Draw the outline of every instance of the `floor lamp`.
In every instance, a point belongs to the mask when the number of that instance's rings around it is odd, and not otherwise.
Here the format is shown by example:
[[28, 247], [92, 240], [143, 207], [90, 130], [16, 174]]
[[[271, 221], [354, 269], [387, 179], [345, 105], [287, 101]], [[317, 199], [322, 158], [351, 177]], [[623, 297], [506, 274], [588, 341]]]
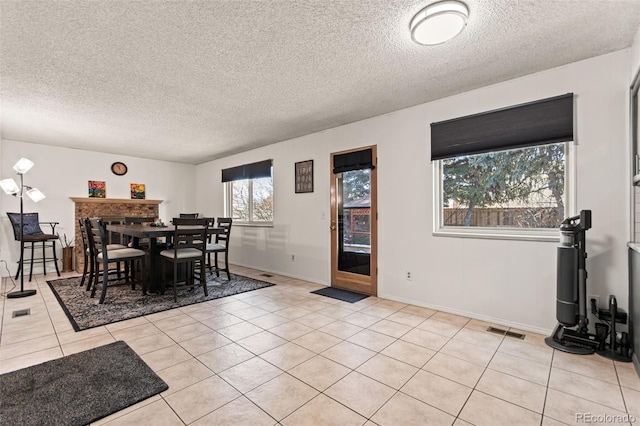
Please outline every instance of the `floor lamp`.
[[0, 180], [0, 186], [7, 194], [15, 196], [20, 199], [20, 226], [19, 230], [20, 242], [20, 290], [8, 293], [7, 298], [17, 298], [31, 296], [36, 294], [36, 289], [24, 290], [24, 237], [23, 232], [24, 228], [23, 217], [23, 201], [25, 192], [35, 203], [45, 198], [44, 194], [36, 188], [24, 185], [23, 181], [23, 177], [32, 167], [34, 163], [26, 158], [22, 158], [12, 167], [20, 177], [20, 183], [19, 187], [13, 179], [8, 179]]

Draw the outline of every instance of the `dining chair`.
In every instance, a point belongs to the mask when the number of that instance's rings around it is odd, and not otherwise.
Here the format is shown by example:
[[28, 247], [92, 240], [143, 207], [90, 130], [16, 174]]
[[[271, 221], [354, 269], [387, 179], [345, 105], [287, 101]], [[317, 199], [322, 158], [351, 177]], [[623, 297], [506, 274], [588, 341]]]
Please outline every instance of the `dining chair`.
[[199, 217], [199, 213], [180, 213], [179, 216], [181, 218], [194, 218], [194, 219]]
[[[145, 263], [146, 253], [138, 249], [126, 247], [112, 250], [109, 244], [107, 244], [108, 240], [106, 225], [102, 219], [98, 218], [85, 219], [85, 222], [89, 243], [95, 255], [95, 278], [91, 287], [91, 297], [94, 297], [100, 280], [99, 278], [102, 274], [102, 286], [99, 304], [103, 304], [109, 283], [109, 263], [134, 262], [138, 259], [141, 263], [140, 271], [145, 271]], [[142, 284], [142, 289], [143, 295], [146, 294], [146, 285], [143, 272], [140, 280]], [[132, 290], [135, 290], [136, 280], [131, 279]], [[129, 281], [129, 276], [127, 275], [124, 282]], [[102, 268], [101, 274], [98, 272], [101, 264]]]
[[[206, 218], [199, 219], [193, 218], [174, 218], [172, 222], [174, 227], [173, 238], [171, 247], [160, 252], [162, 259], [162, 288], [161, 293], [164, 293], [165, 286], [164, 279], [166, 276], [166, 263], [172, 263], [173, 269], [173, 280], [174, 302], [177, 302], [178, 267], [182, 264], [186, 264], [185, 283], [185, 287], [194, 287], [201, 286], [204, 291], [204, 295], [208, 296], [206, 281], [205, 251], [207, 239], [208, 222]], [[199, 274], [196, 276], [195, 272], [196, 266], [199, 266]], [[198, 284], [194, 284], [197, 278]]]
[[[31, 252], [30, 265], [29, 281], [32, 281], [33, 267], [33, 263], [43, 263], [43, 274], [46, 275], [46, 262], [53, 262], [58, 276], [60, 276], [55, 243], [59, 238], [55, 231], [55, 227], [59, 222], [39, 222], [39, 213], [23, 213], [23, 233], [24, 249], [28, 249], [27, 245], [28, 243]], [[7, 214], [10, 220], [13, 230], [15, 240], [20, 242], [20, 213], [8, 213]], [[21, 250], [19, 264], [15, 279], [20, 276], [20, 272], [24, 265], [24, 250]], [[38, 258], [34, 257], [35, 247], [36, 243], [42, 243], [42, 257]], [[45, 234], [41, 229], [40, 224], [48, 224], [51, 228], [51, 234]], [[51, 258], [47, 258], [45, 250], [50, 248], [52, 252]]]
[[[83, 286], [86, 278], [88, 277], [86, 288], [87, 291], [91, 289], [92, 284], [100, 270], [99, 265], [96, 264], [96, 258], [97, 254], [89, 239], [87, 223], [86, 222], [90, 218], [79, 218], [79, 225], [82, 238], [84, 259], [83, 274], [80, 285]], [[106, 245], [110, 251], [128, 248], [124, 245], [116, 243]], [[116, 273], [118, 279], [121, 279], [121, 262], [118, 262], [115, 270], [110, 270], [109, 273]], [[125, 263], [125, 278], [129, 277], [129, 267], [128, 263]], [[89, 267], [89, 271], [87, 275], [87, 265]]]
[[[209, 233], [209, 240], [206, 247], [207, 261], [207, 266], [211, 271], [215, 272], [218, 278], [221, 270], [225, 271], [229, 281], [230, 279], [230, 274], [228, 260], [230, 233], [233, 221], [233, 218], [227, 218], [219, 217], [217, 227], [222, 231], [219, 233]], [[218, 265], [218, 254], [224, 254], [224, 268], [220, 268]], [[211, 263], [211, 254], [214, 254], [214, 264]], [[215, 240], [213, 241], [213, 235], [215, 235]]]

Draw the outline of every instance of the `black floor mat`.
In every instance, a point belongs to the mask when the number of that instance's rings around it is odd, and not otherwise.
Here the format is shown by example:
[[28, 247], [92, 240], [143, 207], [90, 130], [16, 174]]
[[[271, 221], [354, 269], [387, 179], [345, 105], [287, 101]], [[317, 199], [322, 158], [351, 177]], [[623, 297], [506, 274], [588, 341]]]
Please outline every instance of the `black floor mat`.
[[337, 288], [331, 287], [327, 287], [315, 291], [311, 291], [311, 293], [317, 294], [328, 297], [351, 303], [354, 303], [370, 296], [367, 295]]

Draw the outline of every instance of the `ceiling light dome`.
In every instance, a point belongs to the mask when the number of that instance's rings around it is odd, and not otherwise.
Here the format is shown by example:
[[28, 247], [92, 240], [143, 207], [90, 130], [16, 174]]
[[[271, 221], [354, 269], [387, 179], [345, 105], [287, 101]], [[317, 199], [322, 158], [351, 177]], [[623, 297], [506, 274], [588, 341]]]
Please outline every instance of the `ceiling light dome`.
[[468, 9], [466, 5], [458, 1], [451, 0], [434, 3], [426, 7], [415, 15], [410, 24], [411, 36], [416, 43], [424, 45], [435, 45], [443, 43], [451, 39], [460, 33], [466, 25], [468, 16]]

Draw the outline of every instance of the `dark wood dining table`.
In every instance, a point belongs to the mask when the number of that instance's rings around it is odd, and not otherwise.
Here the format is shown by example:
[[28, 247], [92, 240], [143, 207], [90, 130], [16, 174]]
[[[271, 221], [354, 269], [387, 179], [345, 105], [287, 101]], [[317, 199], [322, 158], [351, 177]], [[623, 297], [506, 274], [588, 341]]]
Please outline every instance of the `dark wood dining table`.
[[[157, 269], [156, 262], [159, 258], [159, 246], [157, 242], [158, 238], [166, 237], [170, 239], [174, 235], [175, 227], [171, 225], [167, 226], [153, 226], [146, 224], [107, 224], [107, 230], [111, 232], [132, 237], [134, 247], [138, 247], [141, 238], [149, 238], [149, 258], [147, 272], [149, 292], [159, 292], [161, 287], [160, 274], [156, 273]], [[224, 228], [208, 228], [208, 234], [218, 234], [224, 232]], [[160, 248], [165, 249], [161, 245]]]

